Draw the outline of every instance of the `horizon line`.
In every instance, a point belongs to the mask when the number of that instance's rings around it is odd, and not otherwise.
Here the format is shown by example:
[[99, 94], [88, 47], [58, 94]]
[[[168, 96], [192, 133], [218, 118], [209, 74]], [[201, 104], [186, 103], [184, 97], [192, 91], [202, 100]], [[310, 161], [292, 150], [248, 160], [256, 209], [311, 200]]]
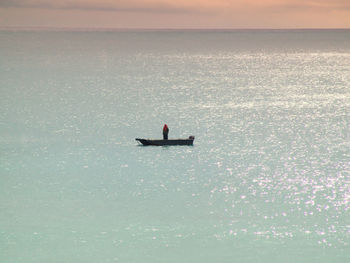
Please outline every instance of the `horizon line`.
[[219, 28], [213, 27], [215, 28], [180, 28], [173, 27], [165, 28], [138, 28], [130, 27], [132, 28], [125, 27], [121, 28], [115, 27], [67, 27], [45, 26], [0, 26], [0, 31], [54, 31], [88, 32], [98, 31], [102, 32], [104, 31], [108, 32], [139, 31], [143, 31], [147, 32], [158, 31], [250, 31], [248, 30], [257, 31], [262, 31], [266, 30], [277, 31], [284, 31], [291, 30], [289, 31], [303, 30], [307, 31], [308, 30], [350, 30], [350, 27], [331, 27], [327, 28], [319, 27], [295, 27], [287, 28], [289, 27], [273, 28], [274, 27], [261, 28], [247, 27], [248, 28], [241, 27], [224, 28], [226, 27]]

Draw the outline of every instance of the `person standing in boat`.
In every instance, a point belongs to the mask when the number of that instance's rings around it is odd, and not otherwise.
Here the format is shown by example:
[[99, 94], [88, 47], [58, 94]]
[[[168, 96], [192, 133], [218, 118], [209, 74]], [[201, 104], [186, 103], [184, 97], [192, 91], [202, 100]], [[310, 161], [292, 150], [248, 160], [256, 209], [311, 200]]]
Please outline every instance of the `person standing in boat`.
[[166, 123], [163, 128], [163, 138], [164, 140], [168, 140], [168, 137], [169, 129]]

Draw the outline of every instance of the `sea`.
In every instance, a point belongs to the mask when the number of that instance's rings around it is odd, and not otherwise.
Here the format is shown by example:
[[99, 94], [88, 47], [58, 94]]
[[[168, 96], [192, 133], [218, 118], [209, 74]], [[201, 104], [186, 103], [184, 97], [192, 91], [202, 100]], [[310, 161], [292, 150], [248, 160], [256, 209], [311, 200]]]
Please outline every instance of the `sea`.
[[[0, 34], [0, 263], [76, 262], [175, 263], [235, 262], [252, 263], [294, 262], [301, 263], [350, 263], [350, 29], [300, 30], [97, 30], [1, 29]], [[169, 138], [187, 138], [195, 135], [194, 146], [140, 146], [134, 138], [162, 138], [162, 129], [165, 122], [169, 128]]]

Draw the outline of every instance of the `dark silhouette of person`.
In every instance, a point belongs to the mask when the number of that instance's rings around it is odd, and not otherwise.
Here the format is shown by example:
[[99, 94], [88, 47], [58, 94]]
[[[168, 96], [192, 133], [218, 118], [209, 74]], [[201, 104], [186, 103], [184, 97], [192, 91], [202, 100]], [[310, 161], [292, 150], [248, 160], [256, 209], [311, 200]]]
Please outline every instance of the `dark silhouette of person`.
[[163, 138], [164, 140], [168, 140], [168, 137], [169, 129], [166, 123], [163, 128]]

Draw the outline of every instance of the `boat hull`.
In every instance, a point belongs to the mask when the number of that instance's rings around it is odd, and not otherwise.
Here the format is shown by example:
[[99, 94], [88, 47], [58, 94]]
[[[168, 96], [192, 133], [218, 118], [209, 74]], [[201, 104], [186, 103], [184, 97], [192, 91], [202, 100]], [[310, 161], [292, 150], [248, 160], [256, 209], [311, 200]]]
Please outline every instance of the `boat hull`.
[[156, 146], [165, 146], [182, 145], [193, 145], [194, 138], [182, 139], [170, 139], [166, 140], [152, 139], [144, 139], [136, 138], [135, 140], [139, 141], [142, 145], [149, 146], [149, 145]]

